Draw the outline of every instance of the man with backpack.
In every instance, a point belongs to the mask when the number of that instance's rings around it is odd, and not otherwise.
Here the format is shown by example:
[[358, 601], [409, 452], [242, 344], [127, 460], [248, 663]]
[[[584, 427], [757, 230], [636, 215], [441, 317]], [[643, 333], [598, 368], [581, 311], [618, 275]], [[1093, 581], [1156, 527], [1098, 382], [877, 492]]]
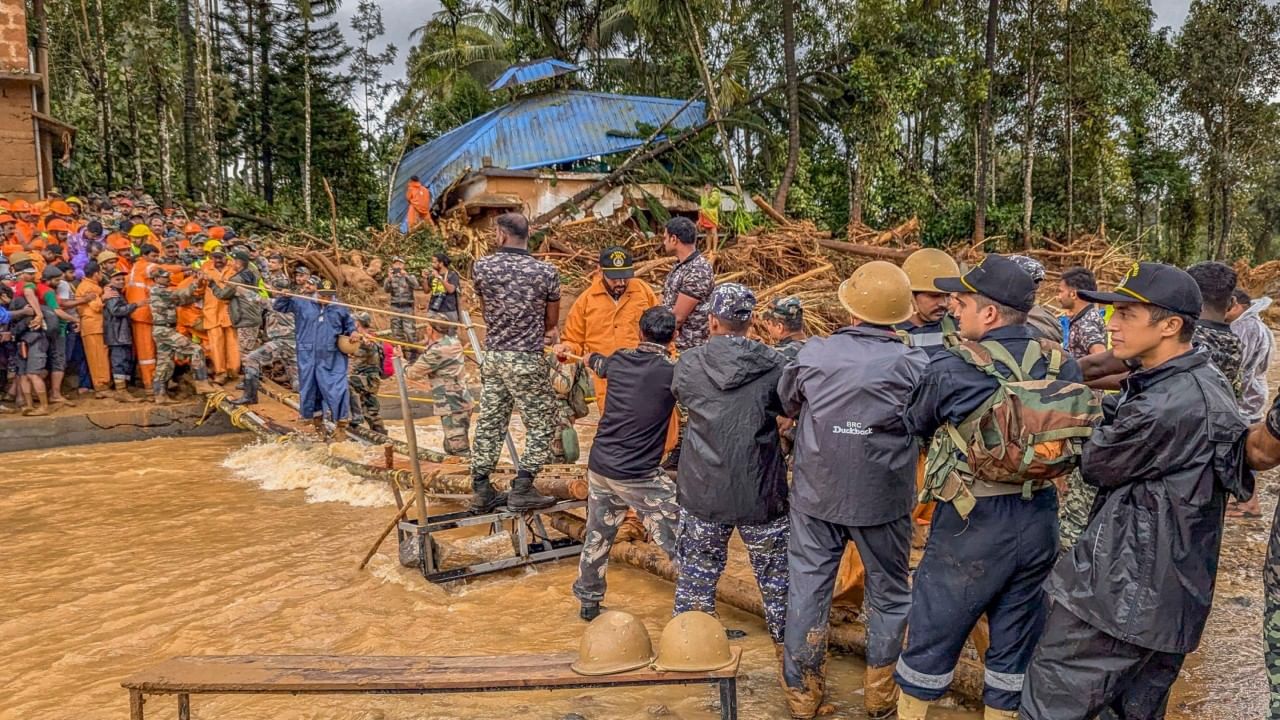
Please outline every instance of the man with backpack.
[[1113, 293], [1080, 292], [1084, 300], [1115, 305], [1110, 324], [1115, 357], [1141, 365], [1123, 381], [1121, 395], [1106, 398], [1104, 419], [1084, 445], [1080, 469], [1085, 482], [1099, 488], [1090, 523], [1070, 555], [1057, 565], [1046, 586], [1054, 605], [1027, 674], [1021, 709], [1026, 720], [1088, 720], [1108, 711], [1123, 720], [1156, 720], [1164, 717], [1170, 689], [1188, 653], [1197, 648], [1211, 607], [1228, 493], [1247, 501], [1254, 487], [1245, 458], [1246, 427], [1227, 379], [1211, 364], [1206, 350], [1193, 350], [1192, 338], [1203, 300], [1195, 279], [1185, 271], [1158, 263], [1137, 263]]
[[1016, 720], [1026, 667], [1044, 624], [1045, 595], [1041, 585], [1056, 560], [1058, 540], [1057, 493], [1051, 481], [1068, 473], [1077, 461], [1080, 439], [1089, 433], [1098, 404], [1081, 380], [1078, 366], [1060, 347], [1039, 339], [1025, 321], [1035, 302], [1036, 282], [1017, 263], [1004, 257], [989, 255], [962, 277], [938, 278], [936, 287], [956, 294], [952, 305], [962, 343], [932, 359], [903, 416], [907, 431], [926, 442], [943, 429], [930, 449], [923, 500], [937, 500], [930, 537], [915, 575], [909, 619], [910, 643], [899, 659], [894, 677], [902, 691], [898, 709], [900, 720], [924, 720], [931, 704], [948, 691], [963, 644], [982, 614], [989, 618], [990, 644], [984, 656], [985, 676], [984, 702], [987, 720]]
[[353, 315], [360, 340], [359, 348], [350, 358], [350, 372], [348, 380], [351, 399], [351, 425], [357, 426], [364, 422], [374, 432], [386, 435], [387, 429], [381, 418], [378, 394], [383, 375], [385, 357], [382, 342], [371, 335], [372, 320], [369, 313], [361, 311]]
[[452, 326], [443, 324], [454, 322], [442, 313], [428, 313], [429, 322], [423, 327], [425, 346], [416, 359], [406, 370], [406, 378], [413, 382], [429, 381], [434, 414], [440, 418], [445, 454], [466, 458], [470, 457], [470, 444], [468, 436], [471, 414], [474, 404], [473, 397], [466, 384], [463, 344], [456, 335], [446, 332]]

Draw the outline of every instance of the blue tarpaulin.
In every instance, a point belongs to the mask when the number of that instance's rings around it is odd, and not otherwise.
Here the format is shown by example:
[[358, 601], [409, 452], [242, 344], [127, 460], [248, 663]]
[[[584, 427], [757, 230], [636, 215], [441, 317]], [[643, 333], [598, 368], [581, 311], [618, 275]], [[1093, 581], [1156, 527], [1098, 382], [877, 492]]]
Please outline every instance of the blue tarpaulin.
[[687, 104], [684, 100], [578, 91], [562, 91], [520, 98], [473, 120], [406, 154], [397, 170], [388, 213], [388, 222], [400, 226], [408, 215], [404, 194], [410, 177], [417, 175], [437, 202], [445, 188], [470, 171], [481, 169], [486, 156], [494, 167], [515, 170], [528, 170], [631, 150], [643, 145], [648, 133], [675, 117], [668, 128], [679, 131], [702, 122], [706, 109], [701, 101]]

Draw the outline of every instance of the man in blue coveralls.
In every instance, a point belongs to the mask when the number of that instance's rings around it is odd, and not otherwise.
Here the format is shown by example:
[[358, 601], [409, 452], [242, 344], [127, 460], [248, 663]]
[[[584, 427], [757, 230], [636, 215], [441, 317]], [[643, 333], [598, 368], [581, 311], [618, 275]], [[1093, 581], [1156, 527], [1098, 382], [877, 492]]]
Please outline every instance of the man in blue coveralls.
[[350, 402], [348, 384], [348, 358], [337, 347], [338, 336], [354, 336], [357, 330], [354, 319], [346, 307], [331, 303], [336, 294], [330, 282], [309, 274], [304, 290], [315, 299], [288, 296], [276, 298], [273, 304], [275, 311], [292, 313], [296, 321], [297, 360], [299, 376], [299, 409], [302, 419], [311, 419], [317, 433], [323, 434], [325, 413], [335, 424], [334, 441], [344, 440], [350, 417]]

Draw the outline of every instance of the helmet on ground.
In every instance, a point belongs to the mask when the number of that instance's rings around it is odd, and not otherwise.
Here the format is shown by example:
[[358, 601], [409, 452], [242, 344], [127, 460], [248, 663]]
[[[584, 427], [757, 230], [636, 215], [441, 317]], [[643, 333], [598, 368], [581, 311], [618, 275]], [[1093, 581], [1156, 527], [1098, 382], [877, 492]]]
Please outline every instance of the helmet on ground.
[[678, 615], [668, 622], [660, 639], [657, 658], [654, 664], [655, 669], [662, 671], [687, 672], [702, 672], [720, 669], [730, 665], [734, 660], [723, 625], [715, 617], [700, 611], [689, 611]]
[[839, 300], [846, 310], [862, 321], [878, 325], [893, 325], [907, 320], [912, 312], [911, 282], [907, 274], [900, 268], [886, 261], [871, 261], [857, 268], [851, 276], [841, 284], [838, 290]]
[[638, 619], [627, 613], [619, 611], [607, 611], [602, 613], [588, 625], [580, 641], [578, 659], [570, 666], [576, 673], [589, 676], [613, 674], [641, 668], [651, 663], [654, 658], [651, 640], [647, 629]]
[[935, 280], [941, 277], [958, 277], [962, 274], [956, 261], [948, 254], [940, 250], [932, 248], [924, 248], [913, 253], [903, 262], [902, 269], [910, 279], [911, 292], [943, 292], [936, 287]]

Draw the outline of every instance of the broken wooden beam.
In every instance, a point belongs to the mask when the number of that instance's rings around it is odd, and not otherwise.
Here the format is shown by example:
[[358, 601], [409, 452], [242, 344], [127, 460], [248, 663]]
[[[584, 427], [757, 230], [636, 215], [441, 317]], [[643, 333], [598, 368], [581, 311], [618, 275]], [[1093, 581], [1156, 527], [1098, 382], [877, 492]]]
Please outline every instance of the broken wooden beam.
[[857, 244], [821, 238], [817, 238], [816, 242], [821, 247], [874, 259], [902, 262], [919, 248], [892, 248]]

